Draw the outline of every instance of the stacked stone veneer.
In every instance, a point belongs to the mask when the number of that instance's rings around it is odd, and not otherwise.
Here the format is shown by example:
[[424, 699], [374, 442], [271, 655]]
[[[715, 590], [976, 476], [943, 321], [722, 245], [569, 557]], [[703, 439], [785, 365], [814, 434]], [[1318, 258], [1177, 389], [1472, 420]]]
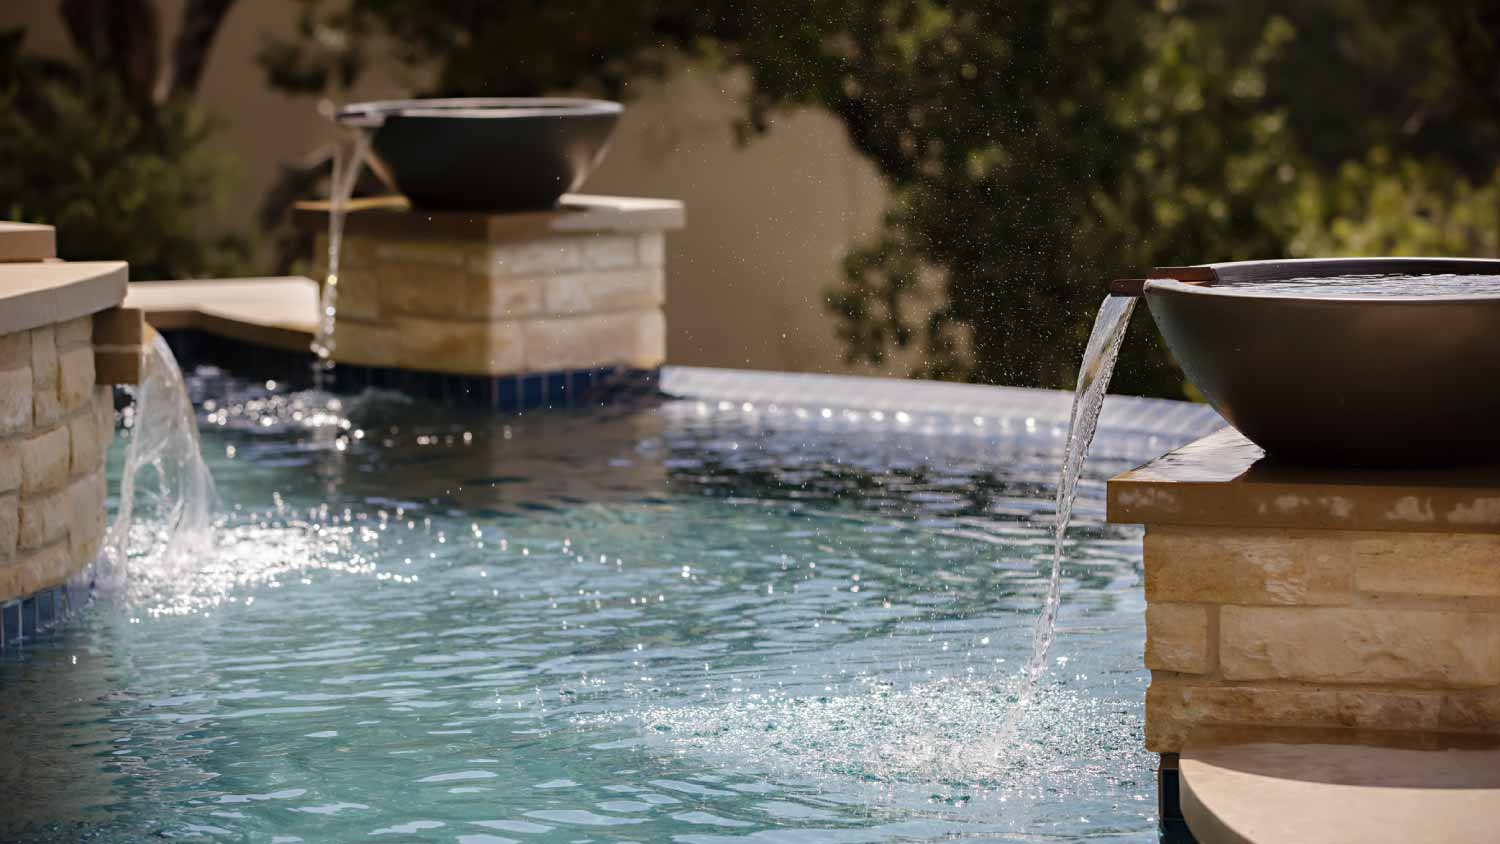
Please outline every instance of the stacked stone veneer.
[[1152, 678], [1146, 697], [1146, 744], [1153, 752], [1172, 753], [1194, 745], [1196, 736], [1253, 733], [1258, 727], [1321, 731], [1393, 731], [1438, 734], [1500, 734], [1500, 506], [1500, 479], [1480, 471], [1373, 475], [1329, 470], [1272, 468], [1263, 477], [1243, 455], [1248, 442], [1227, 431], [1110, 482], [1110, 519], [1145, 522], [1144, 559], [1147, 640], [1144, 659]]
[[[522, 240], [415, 238], [363, 235], [352, 231], [345, 237], [340, 269], [334, 359], [341, 363], [463, 375], [493, 376], [556, 372], [610, 366], [652, 370], [665, 359], [664, 284], [664, 238], [662, 232], [592, 232], [543, 236]], [[316, 255], [326, 256], [326, 239], [319, 237]], [[313, 270], [321, 280], [326, 262]]]
[[92, 315], [0, 336], [0, 599], [30, 595], [63, 584], [90, 565], [97, 555], [105, 532], [105, 454], [115, 431], [112, 389], [96, 385]]

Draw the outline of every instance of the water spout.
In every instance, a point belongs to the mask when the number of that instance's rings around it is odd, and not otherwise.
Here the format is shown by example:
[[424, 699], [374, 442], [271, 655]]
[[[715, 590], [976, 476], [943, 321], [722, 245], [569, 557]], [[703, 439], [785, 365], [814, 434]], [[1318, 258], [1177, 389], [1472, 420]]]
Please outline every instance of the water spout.
[[345, 143], [336, 143], [334, 151], [330, 184], [327, 274], [322, 288], [317, 329], [311, 348], [314, 355], [314, 379], [319, 390], [328, 388], [327, 378], [334, 364], [333, 357], [336, 347], [335, 335], [339, 277], [343, 234], [348, 202], [352, 195], [361, 167], [369, 152], [370, 132], [359, 128], [350, 128], [351, 138]]
[[1007, 716], [1001, 735], [1007, 747], [1046, 667], [1047, 659], [1055, 637], [1055, 626], [1060, 603], [1061, 569], [1067, 527], [1071, 519], [1078, 481], [1095, 434], [1106, 392], [1137, 298], [1111, 295], [1105, 298], [1094, 323], [1077, 380], [1063, 462], [1057, 487], [1052, 559], [1046, 596], [1034, 629], [1032, 653], [1022, 675], [1016, 700]]

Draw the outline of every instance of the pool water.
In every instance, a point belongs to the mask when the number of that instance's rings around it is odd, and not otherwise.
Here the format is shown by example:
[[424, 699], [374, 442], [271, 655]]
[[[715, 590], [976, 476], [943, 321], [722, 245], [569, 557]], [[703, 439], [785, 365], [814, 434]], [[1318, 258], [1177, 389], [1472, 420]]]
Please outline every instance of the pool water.
[[1215, 284], [1215, 288], [1228, 290], [1238, 295], [1273, 296], [1288, 296], [1308, 298], [1348, 298], [1500, 296], [1500, 276], [1477, 274], [1432, 274], [1416, 275], [1394, 274], [1357, 274], [1343, 276], [1300, 278], [1272, 281], [1248, 281]]
[[1138, 530], [1102, 524], [1103, 479], [1174, 443], [1104, 429], [1079, 490], [1053, 656], [1010, 744], [998, 743], [1047, 584], [1053, 492], [1064, 432], [1051, 423], [1000, 435], [980, 425], [920, 430], [882, 414], [795, 414], [735, 403], [680, 400], [605, 411], [490, 417], [370, 394], [340, 406], [207, 374], [191, 381], [224, 512], [217, 551], [188, 571], [136, 571], [129, 585], [50, 637], [0, 659], [0, 840], [121, 842], [147, 840], [460, 842], [867, 842], [1156, 839], [1154, 757], [1142, 749], [1143, 629]]

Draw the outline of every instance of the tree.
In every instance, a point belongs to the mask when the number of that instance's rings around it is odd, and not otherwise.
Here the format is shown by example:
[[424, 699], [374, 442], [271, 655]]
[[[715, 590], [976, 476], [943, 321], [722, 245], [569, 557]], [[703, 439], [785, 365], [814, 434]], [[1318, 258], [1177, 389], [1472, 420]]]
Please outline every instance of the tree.
[[227, 161], [212, 149], [213, 126], [191, 105], [213, 40], [233, 0], [189, 0], [169, 62], [162, 64], [157, 7], [148, 0], [64, 0], [59, 7], [79, 58], [70, 62], [25, 55], [20, 49], [24, 31], [0, 32], [0, 156], [8, 165], [0, 170], [0, 216], [57, 225], [60, 256], [70, 259], [121, 259], [130, 261], [134, 278], [172, 278], [235, 272], [248, 262], [249, 248], [244, 238], [228, 235], [205, 237], [198, 224], [205, 212], [223, 200], [228, 182]]
[[[1500, 13], [1480, 0], [1234, 0], [1009, 0], [724, 0], [644, 4], [382, 0], [306, 0], [300, 38], [268, 44], [262, 55], [274, 84], [303, 92], [351, 82], [369, 60], [377, 32], [392, 36], [398, 60], [437, 69], [432, 95], [537, 94], [561, 89], [624, 96], [638, 74], [662, 73], [677, 55], [748, 69], [753, 87], [740, 128], [746, 137], [768, 130], [774, 109], [809, 106], [827, 109], [843, 122], [856, 149], [876, 164], [895, 194], [880, 234], [847, 256], [844, 280], [829, 297], [851, 359], [880, 362], [891, 348], [919, 344], [925, 358], [916, 375], [1038, 386], [1069, 386], [1095, 309], [1110, 276], [1142, 274], [1154, 265], [1388, 249], [1491, 250], [1496, 232], [1481, 210], [1496, 192], [1492, 151], [1500, 137], [1500, 66], [1495, 45]], [[1153, 331], [1138, 330], [1116, 375], [1122, 389], [1179, 396], [1185, 386]]]

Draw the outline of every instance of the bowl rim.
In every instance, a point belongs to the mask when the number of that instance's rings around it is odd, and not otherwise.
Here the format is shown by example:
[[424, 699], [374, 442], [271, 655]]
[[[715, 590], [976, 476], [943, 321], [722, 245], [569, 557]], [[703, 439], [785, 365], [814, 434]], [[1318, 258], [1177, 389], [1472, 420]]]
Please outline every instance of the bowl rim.
[[1372, 257], [1366, 258], [1296, 259], [1230, 262], [1204, 265], [1219, 283], [1237, 283], [1235, 287], [1212, 283], [1188, 282], [1165, 276], [1147, 278], [1141, 289], [1147, 293], [1208, 296], [1268, 303], [1394, 305], [1408, 306], [1500, 301], [1500, 293], [1468, 293], [1445, 295], [1382, 295], [1378, 294], [1330, 295], [1269, 295], [1253, 292], [1253, 283], [1283, 281], [1305, 278], [1329, 278], [1350, 275], [1404, 274], [1409, 275], [1500, 275], [1500, 259], [1432, 257]]
[[335, 120], [343, 125], [360, 128], [378, 128], [390, 117], [417, 118], [506, 119], [536, 117], [615, 116], [623, 112], [623, 104], [614, 101], [586, 98], [560, 97], [471, 97], [467, 98], [426, 98], [370, 101], [345, 105], [336, 111]]

